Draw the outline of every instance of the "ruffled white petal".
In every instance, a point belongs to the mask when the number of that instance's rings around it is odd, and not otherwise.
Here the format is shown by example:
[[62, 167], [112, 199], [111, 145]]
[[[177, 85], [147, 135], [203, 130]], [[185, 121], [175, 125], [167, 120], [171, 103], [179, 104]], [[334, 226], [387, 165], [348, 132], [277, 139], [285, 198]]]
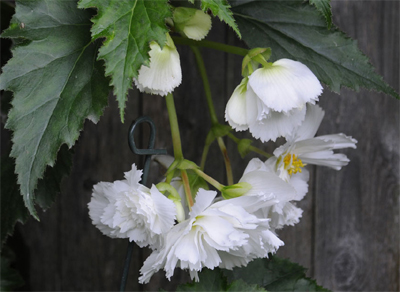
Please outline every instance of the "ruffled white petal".
[[191, 18], [184, 24], [183, 28], [183, 32], [188, 38], [193, 39], [199, 41], [203, 39], [207, 35], [211, 28], [212, 23], [210, 15], [206, 14], [202, 11], [200, 10], [196, 10], [196, 11], [192, 18]]
[[138, 280], [142, 283], [147, 283], [152, 275], [160, 269], [165, 269], [167, 279], [172, 276], [176, 267], [189, 270], [191, 277], [198, 280], [197, 273], [205, 267], [212, 269], [219, 266], [229, 268], [245, 265], [254, 258], [267, 256], [270, 252], [275, 252], [277, 248], [283, 244], [270, 229], [269, 219], [258, 218], [249, 210], [256, 210], [265, 199], [260, 196], [242, 197], [212, 203], [217, 192], [200, 189], [196, 196], [196, 200], [188, 219], [174, 226], [164, 237], [164, 243], [158, 250], [154, 250], [152, 254], [145, 262], [140, 271], [142, 275]]
[[167, 33], [167, 42], [162, 49], [156, 42], [151, 42], [150, 46], [151, 50], [149, 51], [150, 59], [150, 67], [144, 66], [144, 65], [140, 68], [138, 78], [133, 80], [140, 91], [153, 94], [166, 95], [174, 90], [174, 88], [180, 85], [182, 77], [179, 55], [173, 42], [169, 35]]
[[318, 100], [318, 96], [322, 93], [322, 87], [319, 81], [308, 67], [299, 62], [287, 59], [282, 59], [273, 63], [271, 67], [257, 69], [249, 78], [249, 85], [255, 93], [263, 102], [268, 107], [279, 112], [283, 111], [287, 112], [295, 108], [301, 108], [307, 103], [314, 103]]
[[284, 137], [292, 135], [293, 131], [300, 125], [304, 119], [306, 111], [305, 106], [301, 109], [295, 109], [287, 113], [281, 113], [272, 111], [261, 119], [249, 124], [249, 130], [253, 137], [259, 139], [263, 142], [269, 141], [270, 140], [275, 141], [279, 137], [283, 136]]
[[236, 87], [232, 95], [227, 104], [225, 112], [225, 120], [230, 124], [232, 128], [238, 131], [242, 131], [248, 128], [247, 124], [246, 105], [246, 89], [245, 91], [246, 85], [244, 84], [245, 80], [244, 78], [240, 85]]
[[161, 240], [161, 235], [169, 231], [172, 227], [175, 221], [176, 211], [174, 203], [163, 195], [153, 186], [151, 190], [139, 183], [142, 173], [135, 165], [132, 165], [132, 170], [125, 173], [126, 180], [116, 181], [113, 183], [105, 183], [101, 182], [94, 186], [91, 202], [88, 204], [89, 208], [89, 214], [94, 224], [107, 236], [121, 238], [129, 238], [130, 241], [134, 241], [141, 247], [149, 245], [153, 249], [159, 247]]
[[288, 138], [288, 140], [295, 141], [303, 140], [307, 139], [312, 138], [314, 137], [321, 123], [325, 113], [318, 105], [307, 104], [307, 110], [305, 118], [301, 125], [298, 127], [294, 133], [293, 137]]

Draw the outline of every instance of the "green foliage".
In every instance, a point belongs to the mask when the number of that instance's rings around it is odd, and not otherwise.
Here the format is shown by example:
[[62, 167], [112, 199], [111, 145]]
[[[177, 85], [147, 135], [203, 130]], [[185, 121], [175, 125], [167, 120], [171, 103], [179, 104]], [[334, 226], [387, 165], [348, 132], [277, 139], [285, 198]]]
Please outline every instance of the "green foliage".
[[192, 195], [195, 196], [200, 188], [207, 190], [209, 189], [209, 187], [206, 181], [201, 177], [197, 175], [194, 171], [190, 170], [187, 172], [189, 180], [189, 184], [191, 191]]
[[223, 274], [220, 269], [217, 268], [213, 270], [203, 269], [199, 274], [199, 282], [193, 282], [189, 284], [179, 285], [176, 291], [257, 291], [261, 292], [266, 290], [254, 284], [248, 284], [242, 280], [238, 279], [229, 284], [226, 278]]
[[243, 1], [231, 1], [234, 16], [243, 35], [243, 39], [251, 48], [262, 47], [272, 47], [272, 60], [284, 58], [297, 60], [307, 65], [320, 80], [336, 92], [340, 92], [340, 87], [345, 86], [357, 90], [362, 87], [383, 92], [399, 98], [399, 95], [376, 74], [367, 57], [357, 48], [357, 44], [336, 28], [327, 29], [325, 20], [317, 9], [313, 6], [300, 0], [290, 1], [262, 1], [247, 0]]
[[91, 30], [93, 39], [105, 38], [103, 45], [99, 51], [99, 58], [105, 60], [106, 66], [106, 75], [111, 77], [111, 84], [114, 88], [114, 94], [116, 95], [120, 109], [121, 120], [124, 121], [124, 110], [128, 89], [132, 88], [133, 78], [138, 76], [138, 71], [142, 65], [149, 65], [149, 59], [150, 41], [156, 41], [162, 48], [166, 40], [166, 34], [168, 30], [165, 23], [165, 19], [172, 16], [171, 9], [166, 0], [151, 1], [143, 0], [82, 0], [78, 3], [80, 8], [86, 8], [95, 7], [99, 10], [97, 14], [92, 20], [93, 26]]
[[1, 254], [1, 271], [0, 290], [3, 291], [14, 291], [14, 289], [20, 287], [24, 285], [24, 281], [19, 273], [14, 269], [10, 267], [10, 266], [15, 259], [15, 255], [10, 248], [3, 248]]
[[[237, 35], [241, 38], [241, 34], [230, 9], [230, 6], [227, 0], [201, 0], [201, 9], [205, 12], [209, 9], [210, 9], [214, 16], [219, 16], [220, 20], [225, 22], [226, 23], [235, 31]], [[195, 0], [191, 1], [193, 3], [194, 1]]]
[[[35, 201], [34, 191], [37, 185], [38, 179], [42, 177], [47, 165], [53, 166], [61, 145], [66, 143], [70, 148], [77, 139], [86, 117], [96, 123], [107, 104], [109, 88], [102, 64], [96, 61], [98, 44], [92, 42], [90, 34], [90, 22], [91, 12], [77, 9], [75, 1], [35, 1], [21, 0], [16, 2], [16, 11], [9, 29], [4, 32], [2, 37], [12, 38], [17, 41], [13, 49], [13, 57], [3, 68], [3, 73], [0, 79], [0, 88], [12, 91], [14, 96], [6, 127], [14, 131], [11, 155], [15, 160], [20, 188], [26, 206], [34, 217], [38, 219], [34, 205]], [[49, 200], [38, 200], [44, 206], [48, 206]]]
[[234, 281], [237, 279], [244, 279], [249, 284], [255, 284], [266, 289], [266, 290], [271, 292], [276, 291], [330, 291], [317, 285], [315, 281], [305, 276], [306, 269], [297, 264], [293, 263], [288, 260], [279, 258], [272, 256], [268, 259], [257, 259], [249, 263], [247, 267], [235, 268], [231, 271], [227, 270], [223, 270], [229, 281]]
[[330, 0], [309, 0], [311, 5], [312, 3], [325, 18], [328, 29], [330, 29], [332, 25], [332, 14], [331, 9]]
[[17, 176], [15, 173], [15, 168], [14, 159], [8, 156], [6, 156], [1, 158], [1, 229], [1, 245], [2, 247], [8, 235], [12, 235], [14, 229], [14, 225], [18, 222], [25, 223], [29, 215], [29, 210], [25, 207], [23, 199], [20, 193], [19, 188], [17, 182]]

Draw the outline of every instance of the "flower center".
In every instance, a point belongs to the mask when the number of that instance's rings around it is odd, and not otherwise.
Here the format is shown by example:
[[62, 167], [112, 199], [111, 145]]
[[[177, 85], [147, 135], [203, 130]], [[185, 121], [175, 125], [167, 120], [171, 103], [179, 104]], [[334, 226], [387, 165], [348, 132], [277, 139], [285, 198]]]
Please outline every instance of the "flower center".
[[300, 172], [301, 174], [302, 170], [301, 168], [305, 166], [307, 164], [303, 164], [303, 162], [294, 154], [287, 154], [284, 158], [283, 160], [284, 164], [284, 168], [288, 171], [289, 175], [296, 174], [294, 173]]

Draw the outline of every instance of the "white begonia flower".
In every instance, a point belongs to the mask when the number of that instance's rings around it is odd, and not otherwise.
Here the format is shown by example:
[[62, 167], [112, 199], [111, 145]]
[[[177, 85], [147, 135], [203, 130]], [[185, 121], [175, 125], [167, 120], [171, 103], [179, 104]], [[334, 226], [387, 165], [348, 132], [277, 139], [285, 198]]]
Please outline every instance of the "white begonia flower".
[[307, 105], [307, 114], [303, 123], [288, 139], [286, 143], [278, 148], [274, 152], [274, 157], [270, 158], [268, 163], [274, 166], [276, 171], [281, 178], [286, 181], [290, 181], [291, 176], [296, 173], [301, 172], [303, 168], [306, 164], [310, 164], [326, 166], [338, 170], [343, 166], [347, 165], [349, 161], [346, 155], [339, 153], [334, 153], [333, 150], [347, 148], [356, 148], [357, 140], [354, 139], [341, 133], [314, 137], [324, 115], [324, 111], [317, 105]]
[[150, 57], [150, 63], [149, 67], [142, 65], [139, 71], [138, 79], [133, 79], [138, 89], [142, 92], [157, 94], [164, 96], [173, 91], [175, 87], [179, 86], [182, 80], [182, 75], [179, 55], [173, 41], [168, 33], [166, 35], [167, 40], [162, 49], [156, 42], [152, 41], [150, 44], [150, 49], [149, 53]]
[[169, 231], [174, 224], [176, 215], [176, 209], [174, 203], [159, 192], [157, 188], [153, 185], [150, 189], [139, 183], [142, 173], [133, 163], [131, 171], [125, 173], [125, 180], [117, 181], [113, 183], [107, 183], [101, 182], [94, 186], [91, 200], [88, 205], [89, 209], [89, 214], [93, 224], [105, 235], [115, 238], [129, 238], [130, 241], [135, 241], [140, 247], [149, 246], [156, 249], [160, 245], [161, 235]]
[[249, 129], [250, 133], [256, 138], [264, 142], [270, 140], [274, 141], [281, 136], [286, 137], [292, 134], [293, 130], [300, 126], [305, 117], [306, 110], [305, 105], [309, 103], [313, 104], [318, 100], [318, 96], [322, 93], [322, 86], [318, 80], [308, 67], [299, 62], [286, 59], [281, 59], [264, 68], [260, 68], [256, 70], [248, 77], [244, 78], [240, 84], [234, 91], [227, 105], [225, 113], [225, 118], [234, 129], [241, 131]]
[[279, 177], [269, 163], [263, 163], [259, 158], [254, 158], [249, 163], [245, 170], [240, 182], [246, 182], [252, 185], [253, 187], [246, 195], [253, 196], [263, 192], [273, 192], [277, 201], [277, 203], [259, 209], [255, 214], [261, 218], [270, 218], [270, 226], [272, 230], [279, 229], [286, 225], [293, 225], [299, 222], [303, 211], [292, 203], [292, 201], [299, 201], [304, 197], [308, 190], [308, 183], [309, 175], [307, 169], [301, 173], [295, 174], [289, 182], [286, 182]]
[[203, 39], [207, 35], [211, 28], [212, 23], [210, 15], [209, 15], [198, 9], [183, 7], [178, 7], [174, 9], [173, 16], [174, 25], [176, 31], [181, 32], [185, 36], [190, 39], [199, 41]]
[[222, 267], [231, 269], [236, 266], [246, 265], [251, 260], [258, 257], [265, 257], [271, 252], [275, 252], [283, 243], [269, 228], [268, 219], [260, 219], [250, 213], [261, 208], [276, 203], [272, 196], [263, 196], [241, 197], [213, 203], [217, 192], [200, 189], [196, 196], [196, 201], [192, 208], [188, 219], [176, 225], [165, 235], [162, 248], [154, 251], [146, 260], [141, 270], [141, 276], [138, 281], [146, 284], [157, 270], [164, 269], [168, 279], [172, 276], [176, 267], [189, 270], [191, 277], [198, 281], [197, 273], [205, 267], [212, 269], [216, 267]]

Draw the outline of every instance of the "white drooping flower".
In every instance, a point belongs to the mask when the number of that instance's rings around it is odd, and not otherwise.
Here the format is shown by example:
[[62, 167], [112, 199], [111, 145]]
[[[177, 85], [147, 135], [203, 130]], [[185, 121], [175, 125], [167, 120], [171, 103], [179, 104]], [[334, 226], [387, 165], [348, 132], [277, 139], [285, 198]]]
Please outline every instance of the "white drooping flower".
[[176, 31], [181, 33], [188, 38], [199, 41], [203, 39], [208, 33], [211, 28], [212, 23], [210, 15], [207, 14], [200, 10], [192, 8], [182, 7], [178, 7], [174, 9], [173, 15], [173, 19], [174, 25]]
[[254, 158], [249, 163], [245, 170], [243, 175], [239, 182], [246, 182], [252, 185], [253, 187], [246, 195], [251, 196], [255, 196], [263, 192], [273, 193], [278, 203], [258, 209], [260, 210], [255, 213], [259, 218], [270, 218], [270, 226], [272, 230], [279, 229], [286, 225], [293, 225], [298, 223], [301, 217], [303, 212], [300, 208], [296, 207], [293, 201], [299, 201], [304, 197], [308, 190], [308, 180], [309, 176], [307, 170], [292, 176], [291, 180], [287, 182], [278, 177], [278, 176], [272, 167], [268, 164], [263, 162], [258, 158]]
[[250, 76], [243, 79], [240, 85], [236, 88], [227, 104], [225, 114], [225, 118], [233, 128], [238, 131], [249, 130], [253, 137], [258, 138], [264, 142], [270, 140], [275, 141], [279, 136], [287, 137], [301, 124], [304, 119], [306, 110], [305, 105], [309, 103], [313, 104], [318, 100], [318, 96], [322, 93], [322, 86], [316, 77], [308, 67], [299, 62], [287, 59], [280, 59], [269, 66], [257, 69]]
[[182, 80], [182, 75], [179, 54], [168, 32], [166, 35], [167, 40], [162, 49], [154, 40], [150, 44], [150, 49], [149, 53], [150, 57], [150, 63], [149, 67], [142, 65], [139, 71], [138, 79], [134, 79], [135, 84], [140, 91], [153, 94], [158, 94], [164, 96], [173, 91], [175, 87], [179, 86]]
[[316, 133], [324, 115], [324, 111], [317, 105], [307, 105], [307, 114], [303, 123], [288, 139], [286, 143], [278, 148], [274, 152], [274, 157], [269, 158], [267, 163], [271, 165], [282, 179], [286, 181], [290, 180], [292, 175], [301, 171], [306, 164], [310, 164], [326, 166], [338, 170], [343, 166], [347, 165], [349, 161], [346, 155], [339, 153], [334, 153], [334, 149], [352, 148], [356, 148], [357, 141], [351, 137], [345, 135], [341, 133], [314, 137]]
[[130, 241], [134, 241], [141, 247], [149, 245], [152, 249], [158, 247], [160, 244], [161, 235], [169, 231], [174, 224], [176, 213], [175, 204], [159, 192], [157, 188], [153, 185], [150, 189], [139, 183], [142, 173], [141, 169], [139, 171], [133, 163], [131, 171], [125, 173], [125, 180], [117, 181], [110, 183], [101, 182], [95, 185], [93, 191], [92, 198], [88, 205], [90, 218], [95, 226], [105, 235], [115, 238], [129, 238]]
[[217, 192], [200, 189], [196, 196], [196, 201], [192, 208], [188, 219], [176, 225], [165, 235], [162, 248], [154, 251], [146, 260], [141, 270], [141, 276], [138, 282], [147, 283], [155, 272], [161, 269], [165, 270], [167, 279], [172, 276], [176, 267], [189, 270], [191, 277], [198, 280], [197, 273], [206, 267], [211, 269], [218, 267], [231, 269], [236, 266], [245, 265], [254, 258], [265, 257], [271, 252], [275, 252], [283, 243], [269, 228], [269, 219], [261, 219], [251, 214], [260, 208], [276, 203], [271, 195], [234, 198], [213, 203]]

